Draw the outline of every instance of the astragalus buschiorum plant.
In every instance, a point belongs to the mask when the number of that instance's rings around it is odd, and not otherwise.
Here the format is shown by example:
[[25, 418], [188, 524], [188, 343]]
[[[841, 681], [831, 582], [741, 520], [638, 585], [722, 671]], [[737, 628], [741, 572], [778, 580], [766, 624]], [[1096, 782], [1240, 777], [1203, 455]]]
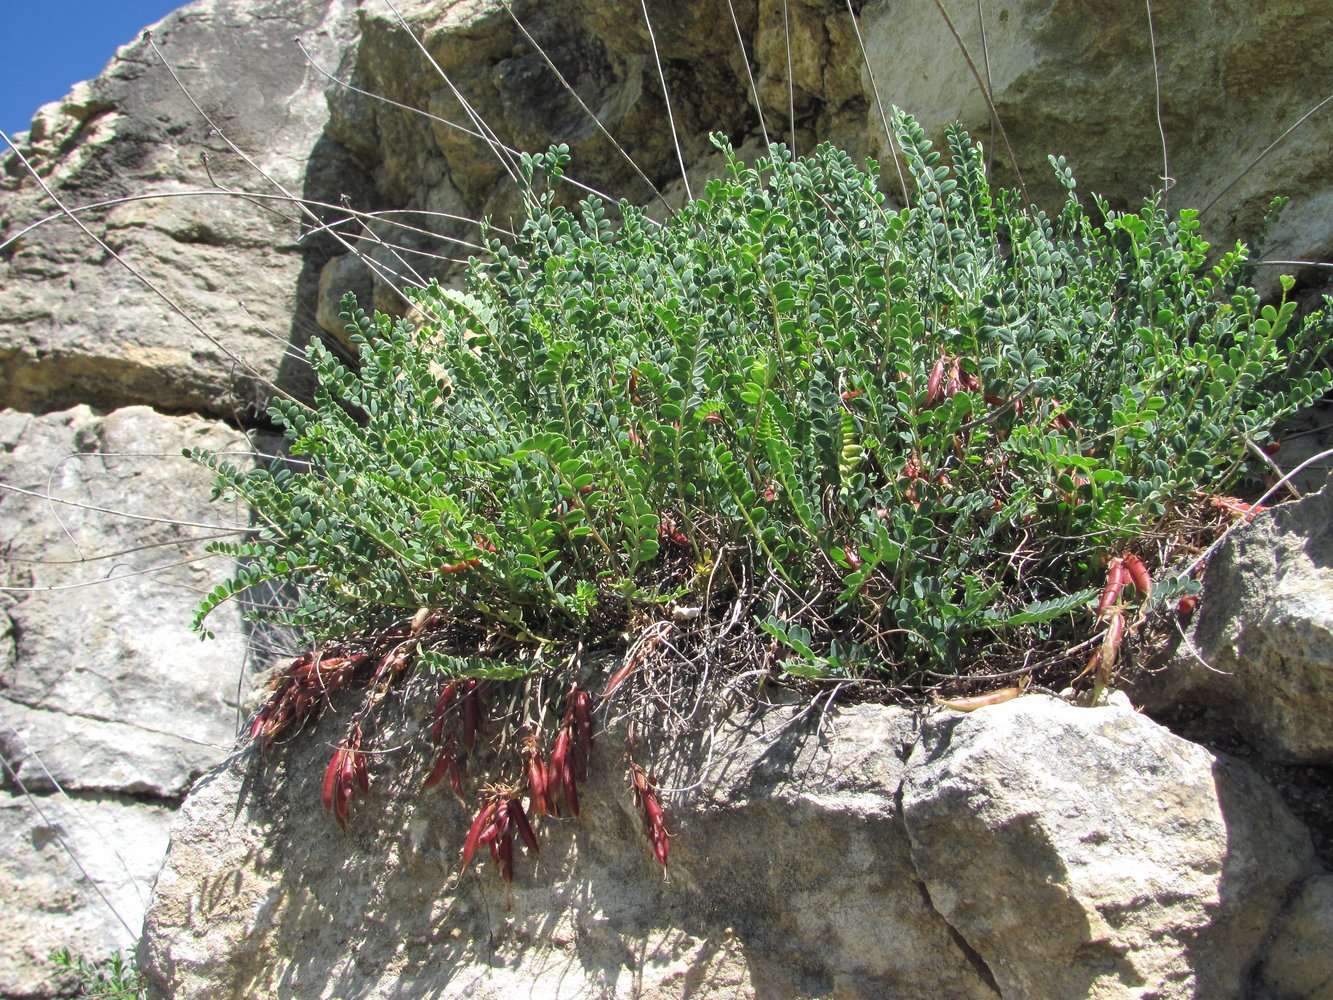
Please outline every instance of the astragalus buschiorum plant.
[[516, 841], [535, 854], [542, 824], [576, 815], [598, 728], [637, 734], [624, 766], [653, 856], [666, 866], [672, 829], [650, 771], [666, 740], [702, 724], [723, 695], [771, 684], [910, 700], [994, 688], [998, 679], [1103, 688], [1198, 587], [1179, 567], [1223, 523], [1251, 512], [1228, 494], [1254, 477], [1275, 423], [1329, 389], [1330, 302], [1301, 319], [1287, 298], [1266, 305], [1244, 282], [1250, 255], [1242, 245], [1217, 254], [1198, 237], [1195, 213], [1168, 214], [1156, 200], [1129, 214], [1078, 197], [1064, 161], [1051, 161], [1069, 196], [1053, 216], [987, 184], [981, 150], [957, 127], [937, 152], [911, 117], [898, 113], [895, 128], [913, 184], [910, 209], [887, 208], [873, 162], [861, 169], [832, 146], [796, 160], [780, 144], [749, 168], [720, 140], [728, 170], [666, 224], [623, 202], [612, 217], [595, 197], [569, 211], [554, 197], [568, 158], [563, 148], [522, 159], [528, 216], [514, 238], [490, 237], [462, 292], [433, 286], [413, 292], [414, 312], [397, 320], [344, 305], [360, 358], [353, 367], [313, 344], [318, 386], [312, 405], [282, 400], [271, 411], [299, 463], [242, 473], [207, 453], [219, 491], [250, 503], [258, 525], [249, 541], [216, 546], [242, 567], [203, 602], [199, 615], [260, 582], [280, 581], [300, 595], [289, 607], [255, 614], [298, 630], [310, 649], [280, 672], [250, 734], [261, 746], [297, 730], [336, 697], [355, 704], [324, 781], [324, 806], [344, 825], [373, 785], [376, 706], [409, 673], [430, 678], [412, 749], [428, 761], [427, 785], [471, 800], [476, 818], [458, 842], [463, 866], [486, 847], [504, 879], [513, 878]]

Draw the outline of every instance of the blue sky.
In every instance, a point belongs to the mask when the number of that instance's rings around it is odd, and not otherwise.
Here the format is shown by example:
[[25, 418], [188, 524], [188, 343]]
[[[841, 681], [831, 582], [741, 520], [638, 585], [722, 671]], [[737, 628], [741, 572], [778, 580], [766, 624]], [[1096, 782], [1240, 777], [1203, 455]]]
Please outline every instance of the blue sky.
[[184, 5], [185, 0], [0, 0], [0, 37], [6, 41], [0, 59], [0, 129], [9, 134], [28, 129], [32, 114], [43, 104], [63, 97], [76, 82], [94, 77], [102, 71], [118, 47], [138, 37], [142, 29], [156, 22], [172, 10]]

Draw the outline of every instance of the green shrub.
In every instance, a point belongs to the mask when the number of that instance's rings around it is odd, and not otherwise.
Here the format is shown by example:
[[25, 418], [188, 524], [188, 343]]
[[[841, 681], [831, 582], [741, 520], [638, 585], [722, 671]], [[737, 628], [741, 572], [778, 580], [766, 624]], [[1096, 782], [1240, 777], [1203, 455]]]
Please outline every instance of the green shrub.
[[[403, 624], [413, 659], [452, 676], [501, 680], [556, 671], [576, 649], [621, 651], [655, 622], [672, 621], [678, 650], [722, 644], [710, 654], [735, 668], [778, 662], [789, 676], [877, 678], [917, 690], [956, 672], [1021, 666], [1034, 650], [1057, 651], [1095, 631], [1092, 603], [1105, 575], [1100, 560], [1193, 515], [1204, 495], [1230, 490], [1247, 472], [1247, 440], [1262, 446], [1275, 422], [1324, 392], [1333, 302], [1298, 323], [1291, 300], [1265, 305], [1242, 281], [1243, 246], [1212, 260], [1192, 211], [1172, 217], [1151, 199], [1135, 214], [1081, 203], [1063, 160], [1051, 161], [1070, 195], [1053, 218], [987, 186], [981, 152], [958, 127], [947, 132], [947, 162], [908, 115], [895, 121], [915, 189], [911, 210], [887, 210], [872, 162], [863, 171], [832, 146], [796, 161], [780, 146], [749, 168], [720, 140], [728, 172], [666, 225], [623, 203], [618, 226], [595, 198], [568, 212], [553, 197], [568, 157], [563, 147], [522, 161], [533, 192], [516, 240], [489, 239], [490, 257], [471, 262], [466, 293], [433, 286], [413, 293], [420, 315], [371, 318], [347, 301], [360, 367], [350, 369], [317, 344], [310, 353], [320, 383], [312, 408], [287, 400], [271, 411], [307, 468], [239, 472], [207, 454], [220, 491], [247, 500], [261, 525], [252, 542], [215, 546], [245, 567], [204, 601], [199, 615], [262, 579], [299, 584], [300, 603], [273, 616], [312, 639], [353, 641]], [[429, 628], [405, 628], [418, 609], [435, 609]], [[1178, 580], [1154, 590], [1167, 598], [1189, 586]]]

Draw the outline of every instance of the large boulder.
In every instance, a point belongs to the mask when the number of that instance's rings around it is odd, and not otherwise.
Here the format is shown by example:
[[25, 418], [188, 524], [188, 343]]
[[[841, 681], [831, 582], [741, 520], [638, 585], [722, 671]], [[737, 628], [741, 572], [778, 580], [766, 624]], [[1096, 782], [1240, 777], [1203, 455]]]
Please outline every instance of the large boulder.
[[193, 606], [226, 566], [202, 552], [206, 539], [248, 525], [244, 510], [208, 502], [211, 473], [181, 456], [182, 448], [203, 447], [227, 453], [243, 467], [249, 460], [247, 439], [225, 425], [195, 417], [169, 417], [139, 406], [100, 415], [84, 406], [42, 416], [0, 410], [0, 574], [0, 749], [6, 769], [0, 811], [6, 869], [0, 936], [22, 945], [0, 953], [0, 994], [39, 995], [49, 984], [48, 950], [66, 946], [95, 955], [133, 943], [166, 843], [170, 817], [195, 779], [218, 762], [233, 743], [247, 643], [236, 608], [226, 607], [213, 616], [218, 639], [204, 646], [189, 629]]
[[[143, 38], [122, 47], [103, 74], [36, 112], [30, 132], [16, 136], [17, 145], [56, 197], [79, 216], [88, 229], [139, 274], [132, 274], [67, 217], [46, 223], [0, 253], [5, 322], [0, 327], [0, 406], [42, 411], [83, 403], [107, 407], [140, 404], [228, 417], [262, 414], [273, 380], [297, 388], [306, 370], [286, 353], [305, 344], [312, 330], [319, 267], [330, 250], [317, 240], [308, 253], [301, 233], [310, 227], [293, 205], [280, 201], [278, 185], [297, 195], [335, 203], [346, 180], [337, 147], [319, 142], [325, 121], [324, 78], [310, 68], [291, 40], [297, 33], [323, 65], [335, 64], [355, 31], [354, 0], [199, 0], [153, 27], [160, 58]], [[16, 154], [0, 152], [0, 243], [55, 210]], [[234, 154], [188, 101], [181, 84], [252, 161], [253, 167]], [[163, 299], [171, 299], [193, 322], [178, 314]], [[182, 83], [178, 84], [161, 60], [166, 58]]]
[[[155, 997], [503, 996], [535, 991], [544, 996], [797, 996], [911, 998], [1239, 996], [1277, 926], [1286, 899], [1315, 868], [1307, 832], [1246, 766], [1220, 759], [1125, 708], [1079, 709], [1040, 695], [967, 715], [862, 706], [819, 717], [775, 710], [726, 722], [708, 750], [679, 748], [670, 782], [697, 788], [669, 798], [673, 835], [669, 878], [652, 861], [625, 791], [615, 749], [599, 741], [582, 818], [549, 824], [538, 860], [523, 859], [511, 890], [488, 865], [457, 877], [458, 848], [468, 816], [446, 792], [417, 792], [425, 762], [396, 753], [377, 758], [373, 790], [343, 834], [315, 807], [330, 741], [343, 722], [330, 719], [266, 759], [238, 756], [203, 778], [183, 806], [150, 911], [140, 958]], [[383, 731], [386, 746], [412, 741], [415, 725]]]
[[1319, 492], [1277, 507], [1236, 528], [1209, 561], [1196, 614], [1175, 654], [1162, 668], [1139, 679], [1136, 693], [1151, 711], [1168, 714], [1194, 705], [1229, 723], [1265, 759], [1287, 763], [1333, 766], [1333, 730], [1327, 722], [1333, 715], [1333, 482], [1331, 478]]
[[1140, 715], [1120, 709], [1072, 710], [1050, 699], [1033, 697], [966, 719], [941, 714], [929, 720], [909, 762], [902, 802], [916, 866], [933, 904], [985, 962], [1003, 997], [1239, 997], [1294, 884], [1313, 869], [1307, 832], [1286, 813], [1276, 793], [1247, 768], [1166, 733]]

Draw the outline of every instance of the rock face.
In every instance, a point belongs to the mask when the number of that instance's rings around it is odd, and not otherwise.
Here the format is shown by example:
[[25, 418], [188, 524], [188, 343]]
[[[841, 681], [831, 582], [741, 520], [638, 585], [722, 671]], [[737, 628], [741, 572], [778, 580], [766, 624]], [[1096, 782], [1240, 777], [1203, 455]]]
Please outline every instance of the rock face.
[[[1221, 760], [1124, 708], [1080, 709], [1037, 695], [968, 716], [861, 707], [835, 713], [824, 737], [779, 712], [724, 725], [698, 792], [674, 799], [671, 877], [663, 881], [632, 815], [611, 748], [599, 749], [583, 817], [551, 828], [538, 861], [523, 859], [511, 893], [488, 866], [456, 878], [458, 848], [468, 818], [447, 794], [418, 793], [421, 766], [383, 757], [371, 795], [343, 834], [315, 807], [333, 722], [263, 763], [240, 756], [203, 779], [184, 807], [150, 912], [141, 962], [158, 997], [509, 996], [522, 985], [549, 997], [810, 996], [898, 998], [1235, 997], [1267, 954], [1275, 971], [1300, 965], [1286, 956], [1308, 946], [1308, 925], [1267, 945], [1289, 895], [1315, 870], [1307, 833], [1245, 766]], [[678, 759], [676, 777], [698, 776], [700, 754]], [[412, 734], [383, 734], [394, 745]]]
[[202, 558], [203, 539], [245, 523], [243, 511], [208, 502], [211, 473], [181, 457], [181, 449], [198, 446], [229, 452], [244, 466], [249, 445], [241, 434], [201, 418], [165, 416], [140, 406], [99, 416], [84, 406], [42, 416], [0, 411], [0, 482], [28, 493], [0, 490], [0, 549], [5, 555], [0, 611], [0, 742], [6, 773], [0, 797], [0, 836], [4, 839], [0, 934], [21, 946], [0, 953], [0, 995], [38, 994], [50, 979], [49, 950], [65, 946], [94, 955], [133, 943], [166, 845], [169, 820], [191, 783], [226, 754], [235, 733], [237, 684], [247, 644], [235, 608], [222, 609], [213, 624], [220, 638], [203, 647], [189, 629], [192, 606], [213, 581], [217, 566]]
[[[858, 157], [874, 153], [892, 179], [889, 149], [870, 73], [884, 102], [914, 112], [932, 135], [959, 119], [992, 149], [998, 183], [1014, 185], [1020, 173], [1031, 196], [1051, 205], [1062, 194], [1046, 161], [1049, 153], [1067, 154], [1084, 191], [1098, 191], [1119, 207], [1133, 206], [1162, 182], [1163, 164], [1146, 8], [1127, 0], [1099, 5], [1094, 18], [1079, 4], [1029, 0], [994, 9], [956, 0], [943, 5], [967, 52], [965, 57], [932, 0], [857, 3], [866, 64], [844, 0], [766, 0], [735, 5], [737, 25], [705, 0], [673, 0], [650, 8], [683, 156], [690, 168], [709, 160], [708, 132], [721, 131], [738, 142], [761, 135], [750, 82], [754, 78], [769, 138], [790, 142], [793, 110], [798, 153], [829, 139]], [[507, 221], [517, 206], [513, 182], [492, 150], [463, 128], [474, 128], [456, 93], [511, 147], [540, 151], [554, 141], [570, 144], [574, 177], [612, 196], [655, 204], [651, 188], [596, 128], [496, 0], [398, 5], [449, 80], [443, 80], [390, 11], [369, 6], [362, 11], [363, 37], [345, 66], [355, 85], [436, 117], [414, 115], [345, 89], [331, 90], [329, 135], [369, 179], [366, 208], [398, 207]], [[1330, 116], [1316, 114], [1243, 174], [1265, 148], [1333, 88], [1333, 58], [1323, 46], [1303, 47], [1290, 60], [1271, 60], [1269, 45], [1293, 44], [1297, 26], [1323, 14], [1322, 0], [1288, 0], [1274, 5], [1190, 5], [1153, 12], [1172, 206], [1203, 208], [1204, 233], [1226, 243], [1255, 236], [1273, 194], [1291, 195], [1292, 206], [1269, 234], [1269, 257], [1318, 261], [1333, 255], [1333, 165], [1323, 153], [1333, 139]], [[681, 172], [650, 40], [640, 5], [585, 1], [567, 4], [512, 3], [517, 18], [655, 187], [679, 198]], [[967, 64], [969, 55], [989, 84], [1012, 151], [992, 129], [986, 101]], [[475, 240], [475, 227], [427, 218], [421, 226], [455, 238]], [[444, 262], [408, 257], [425, 275], [442, 271]], [[421, 249], [430, 239], [402, 232], [392, 241]], [[403, 262], [376, 251], [385, 272], [403, 271]], [[1307, 267], [1308, 282], [1326, 287], [1327, 275]], [[381, 281], [376, 305], [395, 304]], [[430, 249], [456, 256], [459, 248], [436, 242]], [[751, 62], [749, 74], [741, 57], [737, 28]], [[336, 317], [336, 290], [323, 315]]]
[[1195, 620], [1187, 631], [1182, 647], [1160, 673], [1142, 679], [1139, 694], [1154, 711], [1187, 704], [1203, 705], [1231, 722], [1263, 757], [1280, 762], [1333, 765], [1333, 734], [1327, 722], [1333, 715], [1333, 483], [1332, 479], [1317, 493], [1280, 506], [1235, 531], [1210, 561]]
[[1333, 875], [1309, 879], [1288, 908], [1279, 927], [1277, 938], [1261, 969], [1259, 995], [1267, 1000], [1298, 998], [1305, 1000], [1327, 1000], [1333, 996], [1333, 952], [1328, 945], [1333, 939]]
[[[289, 342], [300, 347], [311, 333], [320, 248], [303, 251], [298, 213], [280, 201], [243, 200], [221, 188], [272, 197], [279, 193], [213, 134], [160, 61], [168, 60], [191, 95], [242, 150], [277, 183], [309, 198], [338, 202], [336, 174], [319, 142], [326, 115], [322, 78], [312, 71], [290, 40], [299, 33], [316, 57], [332, 63], [354, 34], [353, 0], [199, 0], [154, 27], [161, 59], [143, 39], [124, 46], [101, 76], [37, 112], [30, 133], [16, 137], [21, 151], [65, 206], [101, 205], [78, 216], [95, 236], [185, 311], [193, 326], [68, 219], [43, 225], [0, 253], [0, 279], [6, 291], [0, 338], [0, 407], [45, 411], [82, 403], [108, 407], [136, 404], [225, 416], [262, 414], [268, 392], [263, 379], [299, 386], [303, 369], [283, 357]], [[0, 156], [0, 242], [53, 211], [53, 205], [13, 153]]]

